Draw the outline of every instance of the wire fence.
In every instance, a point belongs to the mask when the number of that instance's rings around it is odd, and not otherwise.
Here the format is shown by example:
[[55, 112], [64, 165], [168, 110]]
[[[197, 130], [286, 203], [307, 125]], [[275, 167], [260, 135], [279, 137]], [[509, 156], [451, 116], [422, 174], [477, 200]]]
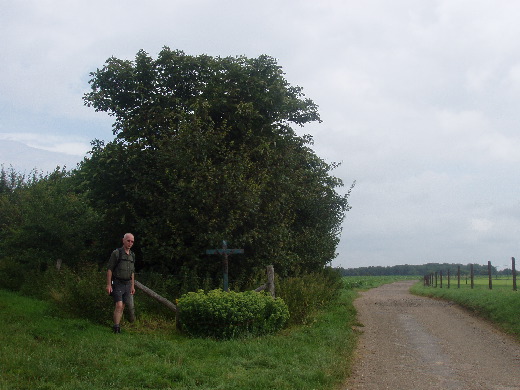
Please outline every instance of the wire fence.
[[[471, 289], [475, 288], [476, 281], [481, 282], [482, 278], [475, 277], [473, 264], [470, 264], [470, 271], [469, 275], [461, 275], [461, 269], [458, 265], [456, 274], [453, 274], [450, 269], [446, 270], [442, 270], [425, 275], [424, 276], [424, 286], [427, 286], [437, 288], [453, 288], [455, 283], [457, 288], [461, 288], [461, 279], [465, 279], [465, 284], [467, 285], [469, 280], [469, 285]], [[513, 291], [517, 291], [517, 279], [516, 262], [514, 257], [511, 258], [512, 268], [511, 266], [512, 273], [511, 278], [507, 278], [506, 280], [511, 281]], [[492, 266], [491, 261], [488, 261], [488, 274], [486, 280], [488, 288], [492, 291], [494, 282], [492, 272]], [[499, 285], [502, 286], [502, 281], [505, 279], [501, 279]], [[498, 279], [494, 280], [496, 284]]]

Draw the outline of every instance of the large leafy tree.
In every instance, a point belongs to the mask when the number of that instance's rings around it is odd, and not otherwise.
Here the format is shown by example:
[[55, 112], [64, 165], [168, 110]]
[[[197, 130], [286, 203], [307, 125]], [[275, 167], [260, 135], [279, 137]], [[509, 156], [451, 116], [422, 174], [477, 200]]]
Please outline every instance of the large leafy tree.
[[320, 269], [334, 257], [344, 213], [349, 209], [347, 195], [341, 195], [335, 190], [343, 184], [329, 173], [333, 167], [322, 160], [311, 150], [312, 138], [297, 136], [291, 126], [319, 120], [317, 106], [303, 95], [301, 88], [290, 85], [274, 59], [265, 55], [257, 58], [192, 56], [165, 47], [155, 60], [143, 51], [138, 52], [134, 61], [109, 58], [102, 68], [91, 74], [91, 92], [84, 96], [86, 104], [114, 116], [114, 140], [106, 145], [96, 140], [90, 158], [84, 161], [79, 173], [88, 192], [99, 208], [105, 210], [106, 226], [113, 225], [113, 231], [133, 230], [141, 241], [144, 265], [149, 268], [176, 272], [183, 266], [210, 273], [218, 268], [218, 261], [203, 255], [205, 249], [218, 246], [224, 238], [234, 246], [246, 248], [246, 254], [231, 263], [231, 273], [251, 272], [272, 262], [283, 273]]

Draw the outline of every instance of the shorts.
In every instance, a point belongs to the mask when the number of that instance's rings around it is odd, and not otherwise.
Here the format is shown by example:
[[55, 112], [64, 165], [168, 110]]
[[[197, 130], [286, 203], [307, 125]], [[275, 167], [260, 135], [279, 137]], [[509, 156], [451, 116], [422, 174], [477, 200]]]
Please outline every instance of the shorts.
[[122, 301], [126, 304], [130, 303], [131, 295], [131, 281], [126, 282], [115, 279], [114, 278], [112, 286], [112, 292], [111, 294], [113, 298], [115, 303]]

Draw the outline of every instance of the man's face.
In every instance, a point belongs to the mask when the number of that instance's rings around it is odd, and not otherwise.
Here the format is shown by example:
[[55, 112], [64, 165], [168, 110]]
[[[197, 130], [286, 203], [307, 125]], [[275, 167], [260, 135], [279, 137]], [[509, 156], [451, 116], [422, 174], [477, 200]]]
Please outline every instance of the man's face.
[[134, 236], [132, 235], [126, 235], [123, 239], [123, 245], [125, 249], [129, 249], [133, 246], [134, 240]]

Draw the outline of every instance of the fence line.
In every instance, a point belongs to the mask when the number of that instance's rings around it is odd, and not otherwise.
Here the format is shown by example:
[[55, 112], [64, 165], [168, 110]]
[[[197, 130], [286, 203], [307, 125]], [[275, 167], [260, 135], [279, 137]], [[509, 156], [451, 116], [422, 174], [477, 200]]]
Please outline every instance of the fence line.
[[[441, 269], [440, 271], [428, 274], [423, 276], [424, 286], [434, 287], [436, 288], [439, 286], [443, 289], [443, 272]], [[512, 265], [513, 291], [517, 291], [517, 276], [515, 260], [513, 256], [511, 259]], [[493, 289], [492, 274], [492, 268], [491, 261], [488, 261], [488, 287], [491, 291]], [[470, 264], [470, 271], [471, 289], [475, 288], [474, 287], [474, 280], [475, 278], [473, 264]], [[460, 288], [460, 282], [461, 276], [460, 265], [457, 268], [457, 288]], [[447, 273], [447, 288], [451, 288], [450, 271], [448, 268]], [[466, 277], [466, 285], [467, 283], [467, 275]]]

